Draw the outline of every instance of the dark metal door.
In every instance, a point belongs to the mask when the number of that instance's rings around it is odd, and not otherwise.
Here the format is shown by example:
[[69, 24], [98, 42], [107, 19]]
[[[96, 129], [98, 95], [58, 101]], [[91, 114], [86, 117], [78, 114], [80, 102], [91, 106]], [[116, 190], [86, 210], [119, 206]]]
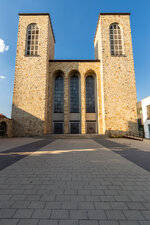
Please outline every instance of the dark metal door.
[[57, 122], [55, 122], [54, 125], [54, 134], [63, 134], [63, 123]]
[[87, 122], [87, 134], [97, 133], [96, 132], [96, 123], [94, 122]]
[[70, 133], [73, 134], [79, 134], [79, 123], [77, 123], [73, 122], [75, 123], [70, 123]]

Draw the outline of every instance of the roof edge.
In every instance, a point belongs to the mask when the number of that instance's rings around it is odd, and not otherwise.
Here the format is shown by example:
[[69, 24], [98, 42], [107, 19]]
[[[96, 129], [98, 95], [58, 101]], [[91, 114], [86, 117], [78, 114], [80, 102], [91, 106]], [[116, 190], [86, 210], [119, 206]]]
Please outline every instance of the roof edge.
[[102, 16], [109, 15], [129, 15], [130, 17], [131, 13], [99, 13], [98, 22], [97, 23], [96, 30], [94, 38], [94, 42], [95, 40], [97, 31], [100, 18], [101, 14]]
[[49, 62], [100, 62], [100, 60], [75, 60], [71, 59], [67, 60], [68, 59], [64, 60], [49, 60]]
[[18, 15], [26, 15], [24, 16], [28, 15], [26, 16], [31, 15], [49, 15], [49, 13], [18, 13]]
[[55, 38], [52, 24], [50, 14], [48, 13], [18, 13], [19, 16], [41, 16], [39, 15], [44, 16], [49, 16], [49, 19], [52, 31], [54, 42], [55, 44], [56, 42]]
[[131, 15], [131, 13], [100, 13], [100, 15]]

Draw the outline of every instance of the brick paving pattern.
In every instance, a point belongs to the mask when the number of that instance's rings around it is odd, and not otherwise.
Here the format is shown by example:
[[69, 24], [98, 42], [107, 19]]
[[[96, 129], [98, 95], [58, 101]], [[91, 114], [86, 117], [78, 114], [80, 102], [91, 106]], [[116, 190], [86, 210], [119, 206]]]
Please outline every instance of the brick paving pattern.
[[[125, 147], [131, 148], [128, 144], [121, 141], [109, 140], [76, 139], [59, 139], [47, 142], [42, 141], [42, 146], [39, 145], [39, 149], [35, 149], [31, 151], [33, 145], [28, 145], [31, 147], [28, 155], [5, 168], [0, 171], [0, 225], [150, 225], [150, 175], [149, 171], [139, 166], [139, 164], [122, 154], [116, 154], [115, 150], [125, 151]], [[26, 147], [19, 146], [23, 150], [13, 153], [12, 149], [16, 150], [12, 144], [11, 153], [11, 157], [15, 157], [27, 150]], [[0, 151], [3, 157], [7, 157], [10, 152], [2, 143], [4, 151], [0, 146]], [[120, 143], [114, 145], [110, 142]], [[134, 149], [140, 150], [136, 146]], [[150, 142], [146, 146], [150, 146]]]

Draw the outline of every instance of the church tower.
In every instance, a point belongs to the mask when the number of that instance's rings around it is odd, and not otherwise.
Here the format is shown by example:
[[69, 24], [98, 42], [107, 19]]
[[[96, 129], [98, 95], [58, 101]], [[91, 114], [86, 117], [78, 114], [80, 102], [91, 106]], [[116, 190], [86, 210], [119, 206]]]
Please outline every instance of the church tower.
[[51, 22], [50, 17], [48, 13], [39, 13], [41, 14], [33, 13], [20, 13], [19, 16], [19, 26], [18, 33], [17, 50], [16, 57], [15, 76], [13, 98], [12, 114], [13, 124], [13, 135], [16, 136], [35, 135], [39, 135], [44, 133], [45, 125], [46, 107], [48, 71], [49, 65], [49, 59], [54, 59], [54, 46], [55, 40]]
[[103, 129], [105, 133], [114, 134], [120, 133], [124, 134], [137, 134], [137, 124], [136, 101], [137, 103], [136, 93], [135, 78], [134, 65], [132, 47], [131, 33], [130, 24], [130, 13], [100, 13], [96, 31], [94, 43], [95, 51], [95, 57], [101, 61], [101, 67], [100, 65], [102, 83], [101, 81], [102, 93], [102, 102], [103, 118], [104, 124]]

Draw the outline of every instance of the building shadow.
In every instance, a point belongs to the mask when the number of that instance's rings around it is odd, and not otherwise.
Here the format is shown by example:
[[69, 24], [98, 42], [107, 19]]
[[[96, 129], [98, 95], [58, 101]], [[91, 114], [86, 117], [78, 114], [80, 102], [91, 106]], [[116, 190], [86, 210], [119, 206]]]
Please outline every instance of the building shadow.
[[105, 147], [110, 149], [112, 151], [127, 159], [132, 162], [146, 170], [150, 172], [150, 152], [148, 151], [140, 150], [136, 148], [134, 148], [128, 145], [124, 144], [122, 144], [115, 142], [115, 138], [112, 142], [110, 139], [105, 139], [97, 140], [99, 139], [94, 139], [96, 142]]
[[23, 145], [1, 152], [0, 153], [0, 170], [1, 170], [11, 165], [24, 158], [28, 156], [32, 153], [39, 150], [39, 149], [44, 147], [54, 141], [50, 139], [43, 140], [39, 140], [35, 142]]

